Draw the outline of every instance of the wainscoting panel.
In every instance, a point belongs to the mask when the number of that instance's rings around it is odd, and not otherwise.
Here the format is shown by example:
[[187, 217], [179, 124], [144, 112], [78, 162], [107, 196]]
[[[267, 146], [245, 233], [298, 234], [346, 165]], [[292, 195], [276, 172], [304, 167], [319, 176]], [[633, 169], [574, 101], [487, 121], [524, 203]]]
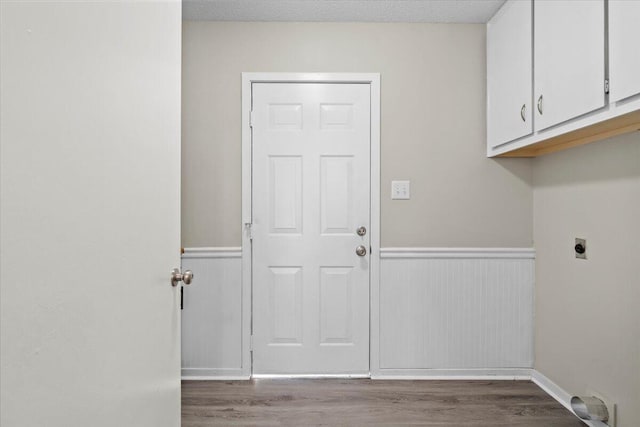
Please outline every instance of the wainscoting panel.
[[533, 354], [534, 253], [532, 249], [390, 249], [381, 250], [381, 277], [378, 304], [379, 325], [372, 325], [373, 334], [379, 329], [379, 348], [371, 350], [379, 353], [379, 367], [372, 366], [373, 375], [420, 375], [422, 370], [495, 369], [533, 368]]
[[243, 366], [242, 359], [243, 350], [242, 345], [243, 332], [242, 317], [241, 248], [195, 248], [185, 250], [182, 259], [182, 270], [193, 270], [194, 279], [191, 285], [184, 287], [182, 318], [182, 378], [202, 377], [237, 378], [247, 377], [251, 367]]
[[[534, 251], [530, 249], [387, 248], [381, 250], [380, 288], [372, 291], [371, 344], [371, 373], [374, 378], [474, 378], [478, 377], [513, 378], [528, 376], [533, 364]], [[251, 296], [242, 292], [242, 261], [240, 248], [197, 248], [186, 250], [182, 261], [182, 269], [191, 269], [195, 275], [194, 283], [184, 289], [184, 309], [182, 313], [182, 377], [210, 379], [248, 378], [250, 373], [248, 320], [243, 323], [243, 304], [250, 304]]]

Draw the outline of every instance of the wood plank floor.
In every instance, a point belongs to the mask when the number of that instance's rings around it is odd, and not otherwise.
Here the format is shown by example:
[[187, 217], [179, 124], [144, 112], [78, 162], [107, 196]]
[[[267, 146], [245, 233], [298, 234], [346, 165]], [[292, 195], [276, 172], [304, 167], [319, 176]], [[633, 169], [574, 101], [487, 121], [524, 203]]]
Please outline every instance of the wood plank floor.
[[528, 381], [408, 381], [352, 379], [263, 379], [250, 381], [182, 381], [182, 427], [218, 426], [389, 426], [410, 425], [441, 426], [584, 427], [583, 423], [533, 383]]

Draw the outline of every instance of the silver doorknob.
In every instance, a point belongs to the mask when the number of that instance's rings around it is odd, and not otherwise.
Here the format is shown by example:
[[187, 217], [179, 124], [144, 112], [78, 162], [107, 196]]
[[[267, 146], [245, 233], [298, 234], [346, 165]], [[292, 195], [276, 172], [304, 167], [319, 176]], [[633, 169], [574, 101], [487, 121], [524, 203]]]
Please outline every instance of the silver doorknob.
[[357, 255], [361, 257], [365, 256], [367, 252], [365, 246], [361, 245], [357, 247], [355, 252], [356, 252]]
[[179, 268], [174, 268], [171, 272], [171, 286], [177, 286], [178, 282], [182, 281], [185, 285], [189, 285], [193, 280], [194, 276], [191, 270], [187, 270], [182, 274]]
[[360, 226], [356, 231], [359, 236], [363, 236], [366, 235], [367, 229], [366, 231], [366, 227], [362, 226]]

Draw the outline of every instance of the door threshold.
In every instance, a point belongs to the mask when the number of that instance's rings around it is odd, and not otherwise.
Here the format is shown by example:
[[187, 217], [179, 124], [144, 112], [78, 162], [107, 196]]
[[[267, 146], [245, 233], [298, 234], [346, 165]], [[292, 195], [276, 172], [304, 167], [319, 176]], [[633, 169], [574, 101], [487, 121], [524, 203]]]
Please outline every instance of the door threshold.
[[372, 374], [368, 373], [366, 374], [255, 374], [251, 375], [251, 379], [370, 379]]

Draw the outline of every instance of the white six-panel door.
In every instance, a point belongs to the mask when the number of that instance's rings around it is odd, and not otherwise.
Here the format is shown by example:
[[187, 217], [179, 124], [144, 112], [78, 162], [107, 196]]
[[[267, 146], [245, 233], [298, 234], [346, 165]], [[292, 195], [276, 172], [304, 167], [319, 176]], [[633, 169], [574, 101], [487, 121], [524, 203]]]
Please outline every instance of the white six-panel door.
[[[365, 374], [369, 373], [369, 278], [370, 168], [370, 84], [290, 83], [253, 83], [252, 87], [253, 209], [253, 374]], [[355, 249], [362, 244], [367, 255], [358, 256]], [[368, 230], [363, 237], [355, 231], [362, 226]]]

